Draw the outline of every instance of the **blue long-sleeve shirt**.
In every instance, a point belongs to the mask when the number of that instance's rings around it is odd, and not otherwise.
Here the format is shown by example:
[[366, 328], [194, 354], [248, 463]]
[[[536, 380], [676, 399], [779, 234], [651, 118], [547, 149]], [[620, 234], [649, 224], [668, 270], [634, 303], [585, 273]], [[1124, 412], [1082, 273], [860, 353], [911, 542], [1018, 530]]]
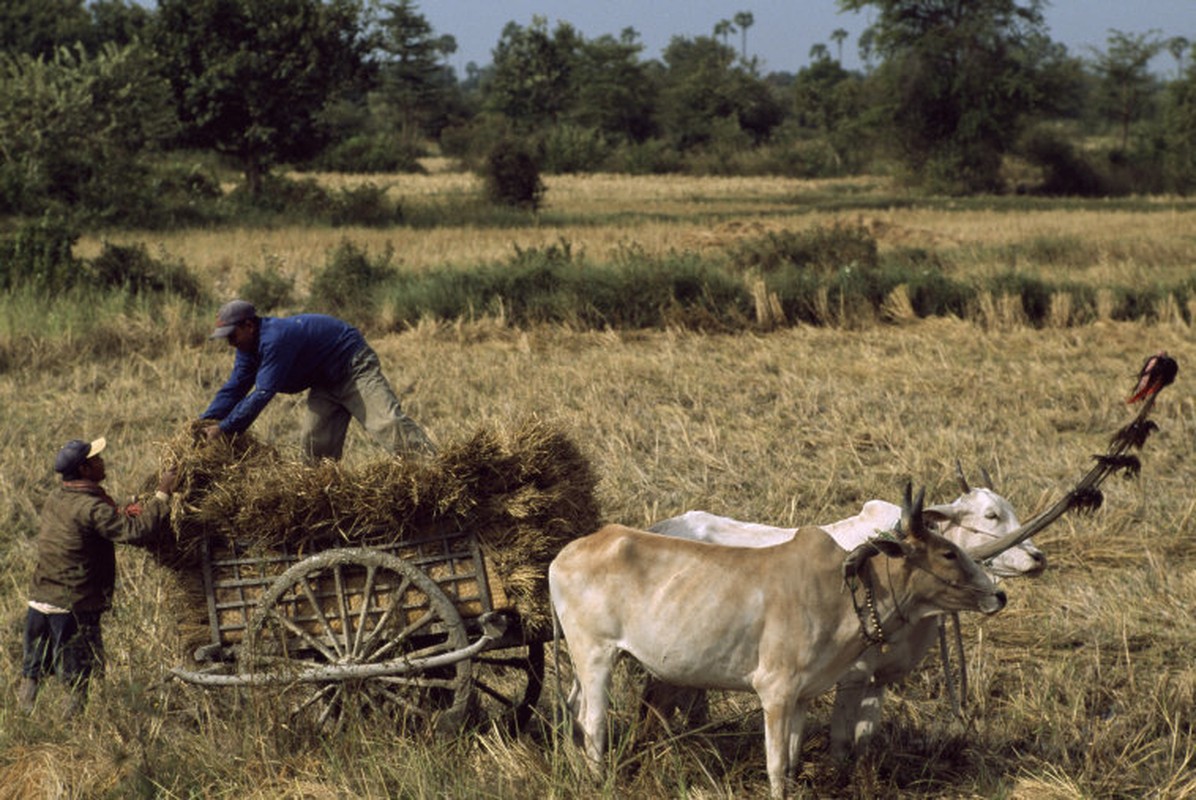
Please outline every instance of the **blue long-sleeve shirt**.
[[206, 419], [220, 420], [220, 429], [229, 434], [242, 432], [250, 426], [276, 393], [296, 393], [318, 386], [331, 386], [346, 378], [351, 358], [365, 345], [364, 337], [356, 328], [334, 317], [318, 314], [301, 314], [282, 318], [262, 317], [256, 352], [248, 353], [238, 350], [231, 375], [201, 416]]

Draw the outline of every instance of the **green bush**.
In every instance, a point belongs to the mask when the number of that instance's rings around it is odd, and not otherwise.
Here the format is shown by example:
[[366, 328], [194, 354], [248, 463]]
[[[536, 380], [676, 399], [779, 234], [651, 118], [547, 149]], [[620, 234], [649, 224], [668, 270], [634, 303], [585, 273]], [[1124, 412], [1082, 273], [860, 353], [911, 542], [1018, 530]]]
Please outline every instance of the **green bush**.
[[387, 187], [368, 183], [355, 187], [348, 187], [337, 190], [329, 197], [328, 220], [334, 226], [358, 225], [362, 226], [379, 227], [403, 223], [404, 215], [401, 206], [389, 200]]
[[894, 287], [902, 284], [906, 285], [911, 305], [917, 317], [952, 316], [966, 319], [969, 307], [975, 297], [975, 289], [971, 287], [950, 279], [937, 269], [923, 268], [900, 274], [891, 282]]
[[191, 300], [198, 300], [204, 295], [199, 280], [183, 263], [157, 260], [151, 257], [143, 244], [119, 245], [105, 242], [100, 254], [88, 263], [87, 269], [92, 282], [99, 287], [106, 289], [123, 289], [131, 294], [158, 293], [169, 293]]
[[232, 215], [243, 218], [264, 212], [277, 215], [289, 213], [309, 218], [325, 218], [331, 202], [329, 195], [313, 178], [295, 180], [274, 174], [263, 176], [261, 190], [257, 195], [253, 195], [244, 184], [238, 185], [225, 198], [225, 203]]
[[316, 169], [335, 172], [352, 173], [403, 173], [422, 174], [426, 172], [418, 159], [427, 154], [422, 147], [393, 134], [365, 134], [351, 137], [332, 146], [318, 157], [311, 166]]
[[253, 303], [260, 312], [267, 312], [291, 305], [294, 301], [294, 277], [280, 275], [274, 268], [267, 267], [261, 270], [254, 270], [248, 273], [246, 279], [238, 289], [238, 297]]
[[500, 314], [511, 325], [562, 324], [586, 329], [659, 327], [675, 325], [696, 329], [724, 330], [743, 329], [753, 306], [742, 280], [692, 254], [670, 256], [666, 259], [651, 259], [638, 250], [622, 256], [613, 264], [597, 265], [585, 262], [566, 241], [540, 248], [518, 249], [508, 261], [465, 270], [447, 269], [400, 277], [391, 287], [388, 307], [398, 324], [411, 324], [427, 313], [441, 319], [469, 319], [479, 313]]
[[1025, 158], [1042, 171], [1043, 179], [1037, 191], [1043, 194], [1055, 196], [1075, 196], [1092, 197], [1104, 195], [1108, 190], [1105, 181], [1094, 167], [1075, 148], [1072, 143], [1059, 135], [1043, 129], [1035, 129], [1023, 139], [1020, 149]]
[[494, 204], [534, 211], [540, 207], [545, 188], [540, 176], [540, 168], [535, 158], [526, 146], [508, 137], [500, 141], [489, 152], [482, 173], [487, 198]]
[[365, 250], [346, 240], [330, 251], [323, 267], [314, 274], [310, 292], [310, 304], [313, 308], [334, 313], [349, 311], [368, 311], [374, 307], [378, 288], [396, 277], [396, 271], [391, 262], [393, 258], [393, 248], [388, 246], [381, 255], [372, 260]]
[[295, 180], [276, 175], [265, 177], [261, 193], [255, 197], [242, 186], [238, 186], [224, 201], [228, 212], [242, 219], [265, 215], [269, 217], [300, 220], [305, 223], [320, 222], [334, 226], [358, 225], [367, 226], [383, 226], [401, 223], [403, 219], [402, 209], [388, 199], [386, 187], [371, 183], [329, 191], [320, 186], [314, 178]]
[[989, 285], [993, 294], [1019, 296], [1030, 324], [1041, 325], [1048, 317], [1050, 309], [1050, 297], [1057, 289], [1040, 279], [1020, 273], [1009, 272], [993, 278]]
[[600, 130], [565, 124], [551, 127], [545, 134], [541, 145], [542, 155], [542, 167], [545, 172], [562, 174], [569, 173], [596, 172], [603, 168], [611, 150], [610, 146]]
[[856, 265], [857, 269], [874, 270], [879, 264], [877, 241], [862, 225], [833, 225], [812, 228], [804, 231], [771, 232], [762, 237], [744, 240], [730, 249], [728, 255], [733, 268], [743, 272], [750, 271], [767, 274], [787, 265], [818, 271], [825, 274], [833, 272], [849, 265]]
[[643, 142], [626, 142], [616, 147], [607, 160], [611, 171], [636, 175], [669, 174], [683, 172], [684, 162], [672, 145], [660, 139], [650, 139]]

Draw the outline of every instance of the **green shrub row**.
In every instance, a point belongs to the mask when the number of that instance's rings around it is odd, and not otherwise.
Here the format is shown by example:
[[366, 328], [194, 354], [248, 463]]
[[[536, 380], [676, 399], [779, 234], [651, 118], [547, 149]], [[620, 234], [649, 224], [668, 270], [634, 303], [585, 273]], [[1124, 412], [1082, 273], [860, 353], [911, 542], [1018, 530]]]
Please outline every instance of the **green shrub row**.
[[80, 233], [61, 220], [46, 217], [21, 227], [14, 233], [0, 237], [0, 291], [24, 290], [51, 295], [75, 289], [118, 290], [132, 295], [151, 294], [168, 294], [195, 302], [204, 298], [199, 279], [182, 262], [154, 259], [143, 244], [124, 246], [105, 242], [98, 257], [90, 260], [78, 259], [72, 253]]
[[[867, 232], [858, 227], [840, 226], [791, 234], [774, 234], [736, 245], [717, 258], [690, 253], [651, 255], [632, 245], [606, 263], [593, 263], [565, 240], [539, 248], [517, 249], [507, 259], [470, 268], [448, 267], [411, 273], [396, 268], [391, 248], [372, 254], [346, 240], [329, 251], [324, 264], [314, 270], [308, 298], [294, 297], [294, 281], [269, 263], [251, 273], [238, 292], [265, 312], [298, 308], [335, 314], [370, 329], [403, 329], [424, 320], [469, 321], [486, 316], [513, 326], [562, 325], [577, 329], [638, 329], [680, 327], [693, 330], [731, 332], [798, 324], [860, 326], [897, 318], [951, 316], [975, 320], [1004, 312], [1010, 321], [1034, 326], [1083, 324], [1101, 318], [1125, 320], [1177, 317], [1190, 324], [1196, 303], [1196, 277], [1170, 285], [1095, 288], [1068, 281], [1049, 281], [1012, 269], [981, 280], [959, 280], [937, 254], [914, 248], [879, 254]], [[103, 328], [104, 320], [71, 314], [61, 303], [74, 302], [103, 309], [185, 305], [197, 328], [206, 327], [214, 301], [184, 263], [152, 256], [143, 245], [106, 245], [94, 260], [76, 259], [71, 253], [78, 235], [60, 222], [45, 219], [0, 238], [0, 349], [21, 347], [21, 339], [56, 337], [54, 326], [38, 327], [27, 306], [43, 303], [60, 315]], [[1026, 244], [1020, 254], [1046, 259], [1056, 250], [1051, 241]], [[137, 345], [122, 332], [120, 352]], [[87, 334], [74, 323], [70, 335]], [[0, 358], [2, 372], [14, 359]]]

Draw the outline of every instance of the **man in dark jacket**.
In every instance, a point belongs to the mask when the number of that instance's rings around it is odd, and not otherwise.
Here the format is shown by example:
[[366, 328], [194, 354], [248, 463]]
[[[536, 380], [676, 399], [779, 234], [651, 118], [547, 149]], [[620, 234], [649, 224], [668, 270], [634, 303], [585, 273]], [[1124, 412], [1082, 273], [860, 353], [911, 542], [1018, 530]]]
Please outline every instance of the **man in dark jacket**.
[[430, 454], [436, 450], [420, 426], [402, 411], [398, 398], [383, 375], [377, 355], [357, 329], [336, 318], [320, 314], [302, 314], [281, 318], [259, 317], [252, 303], [235, 299], [221, 307], [211, 339], [225, 338], [237, 350], [232, 373], [200, 418], [218, 421], [205, 429], [209, 438], [242, 432], [250, 426], [276, 393], [297, 393], [308, 389], [307, 408], [301, 435], [301, 446], [307, 457], [340, 459], [350, 418], [356, 418], [377, 442], [394, 454]]
[[100, 485], [107, 475], [101, 452], [107, 443], [103, 437], [93, 441], [71, 440], [60, 449], [54, 462], [63, 482], [47, 498], [41, 512], [36, 544], [38, 556], [29, 597], [24, 638], [24, 655], [19, 699], [22, 710], [32, 713], [43, 676], [56, 673], [69, 689], [63, 716], [70, 717], [83, 708], [91, 675], [103, 668], [101, 615], [110, 608], [115, 586], [116, 568], [114, 542], [145, 545], [167, 530], [170, 495], [177, 481], [177, 469], [163, 471], [155, 496], [144, 503], [119, 507]]

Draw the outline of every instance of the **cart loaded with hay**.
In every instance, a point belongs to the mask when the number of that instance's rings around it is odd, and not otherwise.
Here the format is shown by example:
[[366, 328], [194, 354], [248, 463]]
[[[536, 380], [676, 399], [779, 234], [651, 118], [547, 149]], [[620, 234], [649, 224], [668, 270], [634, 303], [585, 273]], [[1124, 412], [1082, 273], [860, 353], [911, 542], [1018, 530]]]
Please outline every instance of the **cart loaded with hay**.
[[171, 670], [179, 679], [206, 687], [260, 687], [279, 696], [278, 710], [300, 725], [332, 730], [358, 715], [384, 716], [403, 729], [429, 726], [448, 731], [479, 715], [510, 725], [525, 723], [539, 696], [544, 675], [544, 646], [552, 631], [546, 576], [548, 563], [568, 540], [594, 531], [599, 522], [594, 476], [586, 459], [568, 437], [541, 421], [530, 420], [509, 431], [484, 430], [422, 462], [386, 458], [354, 469], [333, 461], [310, 464], [286, 460], [273, 448], [248, 435], [208, 443], [192, 425], [166, 445], [167, 457], [180, 465], [180, 485], [172, 500], [174, 537], [155, 554], [179, 580], [184, 601], [182, 626], [191, 662]]

